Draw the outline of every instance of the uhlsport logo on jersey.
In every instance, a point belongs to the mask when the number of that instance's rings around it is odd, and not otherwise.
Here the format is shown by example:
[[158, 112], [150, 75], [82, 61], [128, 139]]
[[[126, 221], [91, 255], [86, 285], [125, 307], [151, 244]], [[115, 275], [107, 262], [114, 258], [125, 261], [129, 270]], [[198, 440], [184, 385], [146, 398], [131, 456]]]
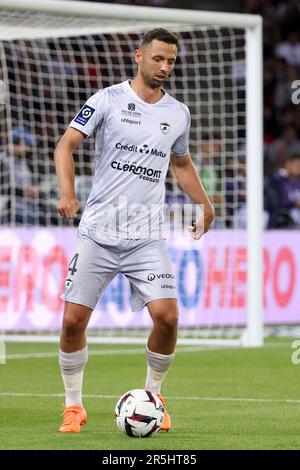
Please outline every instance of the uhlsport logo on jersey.
[[166, 123], [160, 123], [160, 129], [163, 134], [167, 134], [169, 132], [170, 128], [170, 124]]
[[76, 117], [74, 121], [79, 124], [83, 126], [87, 123], [95, 111], [95, 109], [90, 106], [86, 105], [83, 106], [83, 107]]
[[138, 153], [154, 156], [158, 156], [164, 159], [167, 155], [168, 154], [164, 152], [155, 148], [151, 148], [146, 144], [141, 145], [140, 147], [134, 144], [123, 144], [119, 142], [114, 146], [119, 150], [123, 150], [122, 151]]

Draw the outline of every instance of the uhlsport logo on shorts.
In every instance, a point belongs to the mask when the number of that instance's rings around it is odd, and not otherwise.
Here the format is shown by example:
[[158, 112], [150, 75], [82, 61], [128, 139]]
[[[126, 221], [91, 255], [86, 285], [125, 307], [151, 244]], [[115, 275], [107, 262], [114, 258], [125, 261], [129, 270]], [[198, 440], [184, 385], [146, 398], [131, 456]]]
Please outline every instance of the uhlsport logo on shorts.
[[86, 105], [83, 106], [83, 107], [76, 117], [74, 121], [79, 124], [84, 126], [89, 120], [95, 111], [95, 109], [90, 106]]

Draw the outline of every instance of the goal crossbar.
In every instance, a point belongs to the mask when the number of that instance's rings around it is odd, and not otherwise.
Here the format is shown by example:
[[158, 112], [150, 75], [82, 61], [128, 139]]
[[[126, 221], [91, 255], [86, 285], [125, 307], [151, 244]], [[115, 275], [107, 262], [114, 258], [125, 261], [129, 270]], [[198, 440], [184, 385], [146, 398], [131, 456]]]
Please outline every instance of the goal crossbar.
[[259, 27], [262, 23], [262, 18], [258, 15], [218, 12], [212, 12], [196, 10], [159, 8], [128, 5], [118, 5], [106, 3], [96, 4], [98, 3], [89, 2], [58, 0], [43, 0], [42, 5], [40, 0], [13, 0], [9, 2], [6, 0], [0, 0], [0, 7], [4, 7], [10, 9], [15, 9], [31, 11], [42, 11], [55, 14], [66, 14], [90, 17], [94, 16], [102, 18], [116, 18], [124, 20], [133, 20], [159, 22], [169, 22], [204, 25], [211, 26], [218, 25], [222, 25], [226, 27], [245, 28], [254, 28]]

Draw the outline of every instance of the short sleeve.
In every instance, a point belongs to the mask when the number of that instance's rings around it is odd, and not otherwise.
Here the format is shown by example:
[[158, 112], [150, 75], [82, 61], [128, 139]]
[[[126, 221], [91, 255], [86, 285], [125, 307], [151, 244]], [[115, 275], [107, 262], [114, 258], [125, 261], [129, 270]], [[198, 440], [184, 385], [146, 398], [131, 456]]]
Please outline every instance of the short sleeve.
[[89, 98], [83, 106], [79, 112], [71, 122], [68, 126], [76, 129], [80, 131], [87, 136], [90, 136], [94, 131], [102, 122], [106, 111], [108, 107], [108, 93], [103, 90], [100, 90]]
[[173, 145], [171, 149], [171, 154], [175, 156], [184, 156], [188, 154], [189, 154], [189, 137], [191, 120], [190, 113], [188, 107], [182, 104], [183, 116], [183, 120], [182, 118], [183, 124], [182, 123], [183, 129], [183, 131], [181, 135], [177, 138]]

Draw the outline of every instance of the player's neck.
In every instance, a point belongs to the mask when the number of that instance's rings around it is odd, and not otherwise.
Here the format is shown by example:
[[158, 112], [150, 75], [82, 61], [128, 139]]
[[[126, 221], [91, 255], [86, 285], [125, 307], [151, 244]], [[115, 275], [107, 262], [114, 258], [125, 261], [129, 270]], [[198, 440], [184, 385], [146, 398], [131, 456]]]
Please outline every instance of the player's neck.
[[138, 96], [140, 98], [147, 103], [151, 104], [155, 104], [157, 102], [163, 97], [164, 93], [160, 87], [158, 88], [153, 89], [145, 85], [142, 80], [139, 79], [139, 77], [134, 78], [136, 79], [131, 80], [130, 85], [133, 90]]

